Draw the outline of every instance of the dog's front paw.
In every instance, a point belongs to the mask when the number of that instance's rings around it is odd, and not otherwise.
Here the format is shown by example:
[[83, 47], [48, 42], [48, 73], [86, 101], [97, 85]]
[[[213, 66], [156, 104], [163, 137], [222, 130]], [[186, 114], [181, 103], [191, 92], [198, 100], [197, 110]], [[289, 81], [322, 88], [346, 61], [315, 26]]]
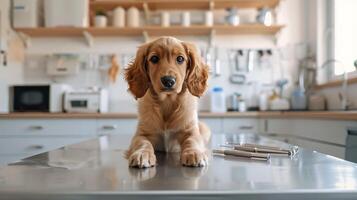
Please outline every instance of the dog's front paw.
[[184, 150], [181, 155], [181, 161], [182, 165], [186, 166], [195, 167], [202, 167], [208, 165], [208, 158], [206, 154], [206, 153], [198, 151], [199, 150]]
[[156, 165], [156, 157], [154, 153], [150, 151], [147, 151], [140, 150], [133, 152], [129, 157], [128, 162], [129, 160], [129, 166], [132, 167], [145, 168], [152, 167]]

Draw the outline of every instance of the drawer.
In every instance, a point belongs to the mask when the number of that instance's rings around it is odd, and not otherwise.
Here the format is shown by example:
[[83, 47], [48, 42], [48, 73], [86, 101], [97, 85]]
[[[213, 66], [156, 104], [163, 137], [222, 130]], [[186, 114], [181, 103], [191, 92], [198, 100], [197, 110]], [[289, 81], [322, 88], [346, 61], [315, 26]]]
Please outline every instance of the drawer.
[[97, 135], [117, 134], [128, 134], [133, 135], [135, 134], [138, 121], [137, 119], [100, 119], [98, 120], [97, 121], [97, 125], [96, 129]]
[[221, 133], [223, 132], [222, 123], [222, 119], [218, 118], [200, 118], [200, 122], [201, 121], [207, 125], [210, 129], [212, 134], [217, 133]]
[[225, 133], [257, 133], [258, 131], [258, 120], [256, 119], [249, 119], [243, 118], [245, 119], [239, 118], [227, 118], [223, 119], [223, 128]]
[[294, 123], [295, 120], [287, 119], [267, 119], [267, 130], [265, 130], [269, 133], [282, 134], [292, 134], [292, 132], [294, 128], [295, 124]]
[[23, 136], [32, 135], [37, 135], [41, 136], [52, 135], [62, 136], [71, 135], [95, 135], [96, 120], [86, 119], [17, 119], [13, 120], [9, 119], [0, 120], [0, 127], [1, 131], [0, 135], [25, 135]]
[[62, 137], [22, 137], [0, 137], [0, 155], [17, 155], [21, 154], [23, 155], [30, 156], [35, 155], [39, 153], [45, 152], [62, 147], [66, 145], [72, 144], [87, 140], [90, 138], [88, 137], [66, 137], [68, 138]]

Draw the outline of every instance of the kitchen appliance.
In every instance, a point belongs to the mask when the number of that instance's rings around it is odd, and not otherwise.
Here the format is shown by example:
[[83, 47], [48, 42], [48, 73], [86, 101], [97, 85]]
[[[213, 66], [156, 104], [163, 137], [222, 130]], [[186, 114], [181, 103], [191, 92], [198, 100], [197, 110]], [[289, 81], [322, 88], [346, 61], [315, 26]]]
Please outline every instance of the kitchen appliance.
[[25, 28], [23, 27], [30, 28], [34, 28], [39, 26], [39, 15], [40, 17], [39, 10], [39, 4], [38, 0], [13, 0], [12, 10], [13, 22], [13, 27], [16, 28]]
[[2, 83], [0, 85], [0, 113], [8, 113], [9, 111], [9, 90], [7, 85]]
[[82, 27], [88, 27], [89, 19], [89, 4], [88, 0], [59, 0], [61, 1], [55, 0], [45, 0], [44, 5], [45, 27], [59, 27], [63, 26]]
[[108, 103], [109, 105], [108, 93], [106, 89], [86, 89], [88, 90], [76, 91], [70, 91], [65, 93], [64, 98], [64, 108], [65, 112], [69, 112], [90, 113], [104, 113], [108, 112]]
[[15, 85], [10, 88], [11, 102], [12, 103], [11, 108], [11, 112], [63, 112], [63, 96], [64, 92], [70, 89], [70, 87], [66, 85], [58, 84], [50, 84], [48, 85]]

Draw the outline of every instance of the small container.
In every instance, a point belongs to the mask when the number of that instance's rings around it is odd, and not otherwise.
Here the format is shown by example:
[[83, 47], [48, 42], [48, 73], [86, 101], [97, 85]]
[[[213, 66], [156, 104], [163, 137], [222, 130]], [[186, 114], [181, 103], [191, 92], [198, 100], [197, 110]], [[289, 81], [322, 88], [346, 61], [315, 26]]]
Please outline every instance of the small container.
[[116, 27], [124, 27], [125, 25], [125, 12], [124, 8], [120, 7], [116, 7], [118, 8], [114, 9], [113, 14], [113, 26]]
[[161, 26], [164, 27], [169, 27], [170, 25], [170, 14], [167, 12], [162, 12], [161, 15]]
[[315, 94], [311, 94], [309, 97], [308, 105], [308, 109], [311, 110], [317, 111], [321, 111], [326, 109], [326, 100], [324, 96], [323, 95]]
[[210, 97], [211, 97], [210, 111], [213, 112], [217, 112], [219, 113], [226, 112], [226, 106], [225, 95], [222, 87], [214, 87], [211, 91]]
[[130, 27], [139, 27], [140, 23], [139, 22], [140, 16], [139, 16], [140, 14], [138, 9], [134, 7], [130, 7], [127, 11], [127, 19], [126, 17], [127, 22], [127, 26]]
[[269, 108], [269, 96], [267, 92], [262, 92], [259, 97], [259, 110], [262, 111], [267, 111]]
[[235, 93], [231, 95], [230, 100], [231, 105], [229, 106], [231, 106], [229, 110], [232, 111], [238, 111], [239, 109], [239, 99], [240, 95], [241, 94]]
[[213, 26], [214, 22], [213, 12], [211, 11], [206, 11], [205, 14], [205, 25], [208, 26]]
[[107, 21], [108, 21], [106, 16], [102, 15], [99, 15], [95, 16], [95, 27], [97, 27], [102, 28], [107, 27]]
[[228, 14], [225, 18], [226, 22], [230, 25], [234, 26], [238, 26], [240, 23], [240, 18], [238, 14], [238, 10], [234, 8], [230, 8], [228, 9], [227, 10]]
[[186, 27], [190, 26], [190, 12], [186, 12], [188, 11], [182, 13], [182, 17], [181, 22], [182, 22], [182, 26]]
[[239, 112], [246, 112], [247, 111], [247, 107], [246, 103], [243, 99], [239, 101]]
[[304, 90], [300, 88], [296, 88], [292, 93], [291, 100], [291, 108], [294, 110], [306, 110], [307, 106], [307, 99]]

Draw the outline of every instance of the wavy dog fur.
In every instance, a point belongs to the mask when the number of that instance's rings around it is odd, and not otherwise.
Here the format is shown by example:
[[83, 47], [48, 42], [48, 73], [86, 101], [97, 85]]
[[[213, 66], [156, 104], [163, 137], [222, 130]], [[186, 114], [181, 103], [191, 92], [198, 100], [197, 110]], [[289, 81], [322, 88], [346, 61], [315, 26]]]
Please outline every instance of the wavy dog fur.
[[[207, 88], [208, 70], [208, 66], [202, 62], [195, 46], [172, 37], [161, 37], [161, 38], [143, 45], [138, 48], [135, 60], [130, 64], [125, 72], [125, 77], [129, 86], [129, 90], [138, 101], [138, 106], [139, 120], [135, 136], [132, 139], [130, 147], [126, 155], [129, 162], [129, 166], [142, 168], [155, 166], [156, 162], [155, 151], [181, 151], [181, 163], [186, 166], [203, 166], [207, 164], [208, 160], [206, 152], [206, 145], [210, 137], [210, 130], [206, 125], [198, 121], [197, 102], [197, 98], [203, 94]], [[174, 88], [170, 91], [164, 90], [160, 78], [167, 75], [175, 77], [176, 81]], [[154, 63], [151, 59], [152, 56], [157, 56], [160, 60]], [[184, 62], [177, 62], [178, 55], [184, 57]]]

